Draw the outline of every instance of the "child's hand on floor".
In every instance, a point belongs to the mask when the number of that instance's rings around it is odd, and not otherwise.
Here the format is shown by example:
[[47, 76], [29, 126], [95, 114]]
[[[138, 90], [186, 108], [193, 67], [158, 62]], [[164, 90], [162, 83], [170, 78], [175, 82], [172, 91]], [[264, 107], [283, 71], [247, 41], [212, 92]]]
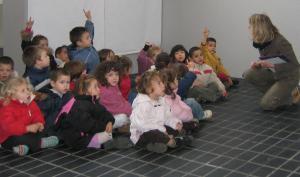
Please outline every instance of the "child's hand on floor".
[[40, 125], [36, 123], [34, 124], [29, 125], [26, 127], [26, 131], [32, 133], [37, 133], [40, 127]]
[[87, 18], [87, 20], [91, 21], [92, 20], [91, 11], [89, 10], [87, 11], [83, 10], [86, 18]]
[[111, 122], [110, 122], [108, 123], [107, 123], [106, 127], [105, 132], [109, 133], [113, 133], [112, 132], [113, 127]]

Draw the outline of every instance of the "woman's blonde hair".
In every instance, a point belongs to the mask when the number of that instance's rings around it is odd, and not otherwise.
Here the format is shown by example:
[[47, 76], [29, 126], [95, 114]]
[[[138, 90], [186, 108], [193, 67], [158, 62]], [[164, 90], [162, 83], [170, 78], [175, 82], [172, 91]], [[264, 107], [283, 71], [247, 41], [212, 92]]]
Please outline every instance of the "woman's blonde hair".
[[14, 94], [16, 93], [18, 86], [25, 84], [28, 88], [29, 91], [33, 91], [31, 90], [33, 89], [30, 83], [25, 78], [19, 77], [14, 77], [10, 79], [9, 79], [6, 84], [1, 90], [1, 95], [4, 99], [4, 105], [8, 105], [11, 100]]
[[255, 43], [263, 43], [271, 41], [277, 36], [279, 32], [277, 28], [272, 24], [271, 20], [267, 15], [263, 14], [253, 14], [249, 19], [249, 24], [250, 24], [252, 28], [252, 32], [253, 40]]

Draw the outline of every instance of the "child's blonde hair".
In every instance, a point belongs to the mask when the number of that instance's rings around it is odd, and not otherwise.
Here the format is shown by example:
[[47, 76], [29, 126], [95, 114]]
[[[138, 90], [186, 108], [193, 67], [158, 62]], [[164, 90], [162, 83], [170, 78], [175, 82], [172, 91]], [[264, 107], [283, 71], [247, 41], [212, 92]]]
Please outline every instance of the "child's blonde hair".
[[154, 46], [156, 45], [152, 46], [148, 49], [147, 54], [147, 55], [149, 58], [153, 58], [156, 54], [156, 52], [161, 51], [161, 48], [158, 46]]
[[277, 36], [279, 32], [277, 28], [272, 24], [271, 20], [267, 15], [263, 14], [253, 14], [249, 19], [249, 24], [251, 25], [252, 29], [253, 41], [256, 43], [263, 43], [271, 41]]
[[18, 86], [23, 85], [21, 84], [26, 84], [26, 87], [27, 85], [29, 91], [32, 91], [33, 89], [30, 83], [25, 78], [19, 77], [14, 77], [10, 79], [9, 79], [6, 84], [1, 90], [1, 96], [3, 96], [4, 100], [3, 105], [8, 105], [11, 100], [14, 94], [16, 94], [16, 93]]
[[94, 76], [90, 75], [86, 75], [82, 77], [81, 76], [79, 80], [77, 80], [75, 87], [75, 93], [76, 93], [80, 95], [85, 95], [87, 93], [90, 86], [92, 82], [93, 81], [97, 81], [97, 80]]
[[141, 77], [141, 79], [139, 80], [137, 89], [139, 93], [146, 94], [148, 95], [149, 94], [153, 92], [153, 90], [151, 82], [152, 81], [158, 78], [159, 79], [160, 79], [160, 75], [158, 71], [146, 71]]

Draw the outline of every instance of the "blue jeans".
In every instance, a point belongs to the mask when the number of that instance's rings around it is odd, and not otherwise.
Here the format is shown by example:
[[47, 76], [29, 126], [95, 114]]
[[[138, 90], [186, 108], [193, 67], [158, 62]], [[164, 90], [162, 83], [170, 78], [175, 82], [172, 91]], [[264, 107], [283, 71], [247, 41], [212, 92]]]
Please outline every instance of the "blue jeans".
[[184, 100], [183, 101], [192, 109], [193, 117], [199, 120], [203, 120], [204, 114], [202, 107], [194, 98], [188, 98]]

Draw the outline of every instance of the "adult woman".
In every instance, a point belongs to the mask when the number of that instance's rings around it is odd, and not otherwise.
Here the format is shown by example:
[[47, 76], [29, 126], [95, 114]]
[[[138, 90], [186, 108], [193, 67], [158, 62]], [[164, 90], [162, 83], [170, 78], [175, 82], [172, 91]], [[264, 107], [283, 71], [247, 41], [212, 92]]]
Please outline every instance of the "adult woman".
[[252, 36], [253, 46], [259, 50], [260, 58], [277, 57], [282, 58], [282, 63], [273, 63], [269, 60], [261, 59], [252, 63], [251, 68], [244, 73], [245, 80], [251, 83], [259, 90], [264, 93], [260, 103], [261, 107], [265, 110], [274, 110], [282, 106], [294, 104], [300, 101], [300, 96], [298, 86], [300, 74], [299, 73], [299, 64], [291, 45], [279, 32], [277, 28], [273, 25], [269, 17], [264, 14], [253, 14], [249, 20], [249, 29]]

